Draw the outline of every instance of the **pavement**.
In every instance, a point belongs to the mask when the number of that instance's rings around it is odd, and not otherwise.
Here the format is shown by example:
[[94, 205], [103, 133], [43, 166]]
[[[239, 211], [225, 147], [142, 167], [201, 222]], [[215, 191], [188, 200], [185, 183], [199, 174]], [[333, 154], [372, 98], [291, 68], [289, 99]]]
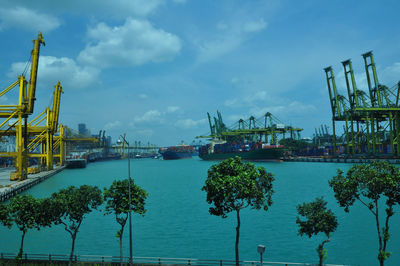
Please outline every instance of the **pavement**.
[[13, 167], [0, 168], [0, 194], [2, 194], [31, 182], [35, 181], [37, 179], [45, 176], [52, 175], [56, 172], [60, 171], [64, 166], [62, 167], [58, 166], [54, 166], [54, 170], [48, 171], [43, 171], [39, 173], [35, 174], [28, 174], [28, 176], [26, 180], [20, 181], [11, 181], [10, 178], [10, 173], [16, 169]]

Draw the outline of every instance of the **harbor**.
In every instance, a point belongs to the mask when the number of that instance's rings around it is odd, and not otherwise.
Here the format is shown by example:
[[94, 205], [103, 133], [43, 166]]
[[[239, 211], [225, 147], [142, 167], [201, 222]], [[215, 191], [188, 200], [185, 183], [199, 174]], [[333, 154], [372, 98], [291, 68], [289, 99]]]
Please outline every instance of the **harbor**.
[[291, 1], [221, 1], [155, 0], [76, 2], [34, 1], [3, 1], [0, 10], [1, 56], [0, 73], [0, 263], [84, 264], [187, 265], [329, 265], [400, 266], [400, 61], [398, 13], [400, 2], [381, 3], [376, 1], [357, 2]]

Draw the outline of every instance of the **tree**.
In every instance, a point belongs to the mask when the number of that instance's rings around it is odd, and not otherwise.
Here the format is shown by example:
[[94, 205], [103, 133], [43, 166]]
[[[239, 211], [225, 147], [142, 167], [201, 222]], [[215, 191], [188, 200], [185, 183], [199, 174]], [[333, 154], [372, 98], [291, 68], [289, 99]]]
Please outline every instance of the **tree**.
[[[379, 247], [378, 258], [381, 266], [383, 266], [385, 260], [389, 257], [391, 253], [386, 251], [387, 245], [389, 238], [389, 220], [394, 214], [393, 206], [400, 204], [400, 170], [386, 162], [375, 161], [370, 164], [354, 165], [347, 173], [345, 177], [342, 170], [338, 170], [338, 175], [332, 178], [329, 182], [334, 191], [337, 200], [341, 207], [344, 207], [345, 212], [349, 212], [349, 208], [357, 201], [366, 206], [373, 215], [376, 221], [376, 225], [378, 236]], [[386, 204], [385, 212], [386, 216], [384, 220], [384, 225], [381, 229], [380, 212], [380, 204]]]
[[239, 265], [239, 250], [238, 250], [240, 226], [240, 210], [251, 206], [252, 209], [263, 209], [267, 211], [268, 207], [272, 205], [272, 196], [273, 192], [272, 185], [274, 178], [272, 174], [267, 172], [264, 167], [255, 167], [253, 163], [244, 162], [238, 157], [234, 157], [223, 161], [218, 164], [212, 166], [208, 171], [208, 176], [202, 189], [207, 193], [207, 203], [215, 205], [209, 208], [210, 214], [226, 218], [228, 213], [235, 211], [237, 219], [235, 250], [236, 265]]
[[35, 198], [30, 195], [17, 195], [11, 200], [9, 208], [11, 219], [22, 233], [20, 248], [17, 258], [22, 258], [24, 239], [26, 234], [29, 229], [36, 228], [38, 231], [43, 226], [49, 225], [44, 218], [41, 217], [42, 213], [41, 212], [43, 201]]
[[320, 198], [316, 198], [315, 201], [308, 203], [304, 203], [297, 206], [297, 210], [300, 216], [304, 216], [307, 220], [303, 221], [297, 216], [296, 222], [299, 226], [299, 235], [303, 236], [305, 234], [310, 238], [314, 235], [321, 233], [325, 233], [328, 238], [318, 245], [317, 251], [319, 258], [319, 265], [322, 266], [323, 261], [326, 259], [326, 251], [324, 248], [325, 244], [330, 241], [330, 234], [336, 230], [338, 223], [336, 217], [332, 211], [326, 209], [327, 202]]
[[123, 180], [115, 180], [112, 184], [108, 189], [104, 188], [104, 199], [106, 202], [106, 214], [115, 214], [116, 221], [121, 225], [121, 229], [117, 231], [117, 235], [116, 235], [119, 239], [120, 246], [120, 250], [121, 266], [123, 261], [122, 244], [123, 234], [125, 225], [127, 221], [130, 209], [132, 212], [137, 213], [143, 216], [146, 212], [145, 205], [145, 200], [148, 195], [145, 190], [141, 188], [137, 185], [131, 182], [131, 209], [129, 206], [129, 179]]
[[70, 261], [72, 261], [73, 257], [76, 237], [85, 215], [98, 208], [103, 202], [102, 192], [99, 188], [86, 185], [83, 185], [78, 188], [71, 186], [65, 189], [60, 190], [58, 193], [53, 193], [51, 197], [53, 206], [52, 207], [55, 224], [62, 224], [67, 232], [71, 235], [72, 240], [72, 244], [70, 256]]
[[10, 228], [12, 226], [12, 222], [10, 214], [10, 209], [7, 203], [7, 205], [6, 205], [0, 202], [0, 223], [4, 225], [5, 226]]

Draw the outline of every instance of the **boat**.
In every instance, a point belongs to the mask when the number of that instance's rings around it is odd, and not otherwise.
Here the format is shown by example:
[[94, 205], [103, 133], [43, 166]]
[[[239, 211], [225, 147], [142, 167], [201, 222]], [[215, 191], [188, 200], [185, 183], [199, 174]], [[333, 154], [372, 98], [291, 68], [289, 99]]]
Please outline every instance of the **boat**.
[[165, 160], [170, 160], [179, 159], [190, 158], [194, 155], [195, 151], [194, 147], [189, 145], [187, 145], [182, 142], [182, 144], [174, 146], [172, 146], [164, 148], [160, 148], [159, 152], [162, 156], [164, 161]]
[[199, 148], [199, 157], [204, 160], [222, 160], [235, 157], [236, 156], [248, 161], [280, 161], [283, 155], [284, 149], [283, 145], [272, 145], [268, 143], [259, 142], [245, 143], [230, 143], [223, 141], [225, 142], [212, 142]]
[[84, 152], [73, 152], [67, 156], [66, 159], [66, 167], [69, 168], [85, 168], [87, 164], [87, 154]]

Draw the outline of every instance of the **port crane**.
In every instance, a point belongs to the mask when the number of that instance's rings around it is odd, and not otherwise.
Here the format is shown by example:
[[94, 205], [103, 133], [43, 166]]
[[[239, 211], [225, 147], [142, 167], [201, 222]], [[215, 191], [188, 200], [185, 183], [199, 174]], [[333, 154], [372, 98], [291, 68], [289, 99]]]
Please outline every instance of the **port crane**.
[[[2, 97], [19, 85], [19, 96], [17, 105], [0, 105], [0, 118], [5, 119], [0, 125], [3, 134], [15, 127], [16, 145], [16, 152], [8, 155], [16, 158], [15, 161], [16, 173], [10, 178], [14, 180], [24, 180], [27, 176], [27, 155], [28, 133], [28, 128], [27, 124], [28, 116], [33, 113], [34, 107], [38, 67], [40, 50], [40, 46], [45, 44], [42, 34], [40, 32], [35, 40], [33, 40], [34, 46], [31, 55], [31, 67], [29, 81], [28, 83], [24, 75], [20, 75], [17, 80], [1, 92], [0, 93], [0, 97]], [[11, 122], [13, 118], [17, 120], [15, 122]]]
[[203, 138], [235, 141], [251, 141], [255, 142], [262, 141], [273, 144], [277, 144], [279, 139], [285, 139], [289, 133], [290, 138], [299, 139], [300, 137], [300, 133], [303, 129], [285, 125], [279, 119], [269, 112], [265, 113], [262, 117], [256, 118], [252, 115], [247, 119], [240, 119], [230, 127], [226, 127], [223, 122], [221, 113], [217, 110], [217, 117], [214, 117], [214, 124], [212, 121], [210, 114], [207, 113], [211, 134], [198, 136], [195, 138]]
[[368, 94], [360, 90], [357, 87], [351, 60], [349, 59], [342, 62], [346, 83], [347, 97], [338, 93], [332, 66], [324, 68], [326, 76], [328, 90], [332, 114], [333, 136], [333, 153], [335, 156], [340, 145], [337, 141], [335, 132], [337, 123], [343, 123], [344, 127], [345, 139], [343, 145], [348, 156], [375, 156], [380, 154], [389, 153], [395, 157], [400, 157], [400, 108], [399, 104], [400, 86], [400, 82], [389, 88], [379, 82], [374, 59], [372, 51], [362, 54], [368, 88]]

